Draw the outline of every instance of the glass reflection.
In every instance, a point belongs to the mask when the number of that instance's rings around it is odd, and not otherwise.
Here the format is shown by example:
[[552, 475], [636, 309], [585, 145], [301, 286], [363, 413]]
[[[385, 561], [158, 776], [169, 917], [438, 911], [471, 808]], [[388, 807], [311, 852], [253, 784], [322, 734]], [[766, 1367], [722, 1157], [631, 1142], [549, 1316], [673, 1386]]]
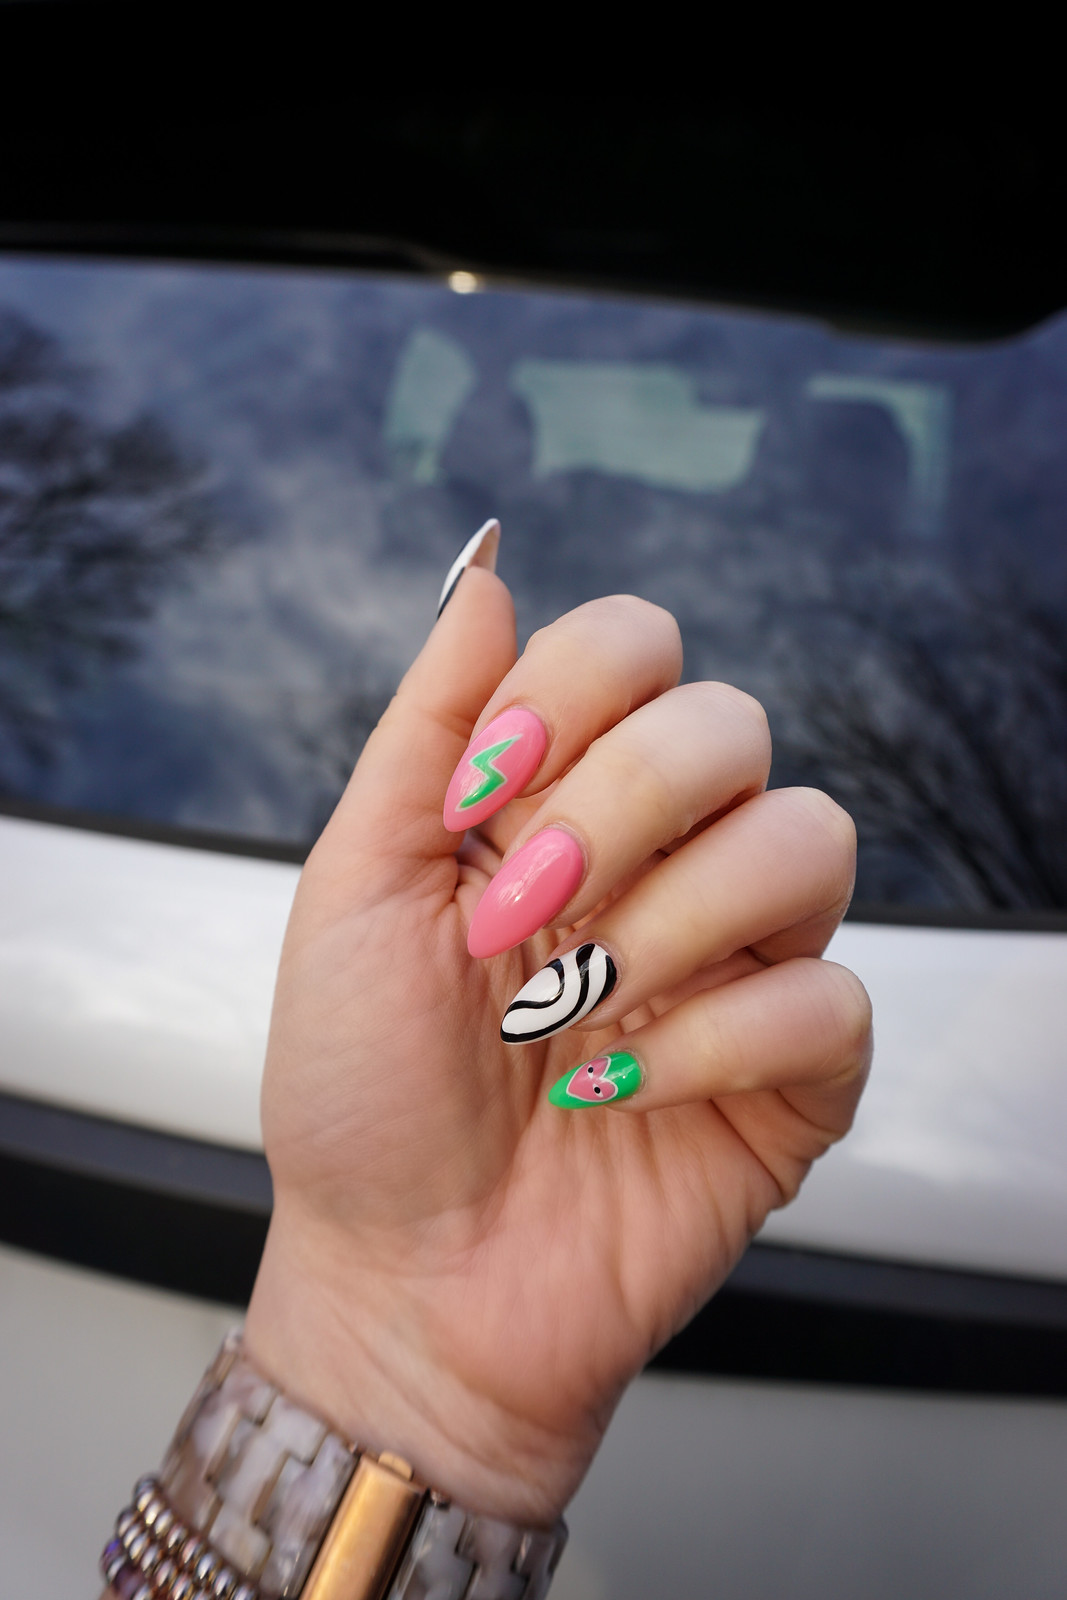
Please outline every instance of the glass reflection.
[[765, 700], [776, 736], [775, 782], [815, 781], [840, 796], [861, 822], [860, 897], [873, 902], [947, 908], [1067, 908], [1067, 662], [1062, 521], [1067, 504], [1067, 323], [1062, 319], [1013, 342], [974, 349], [924, 348], [844, 336], [803, 321], [598, 297], [451, 288], [348, 274], [8, 260], [0, 262], [0, 790], [11, 798], [302, 845], [327, 816], [365, 736], [426, 630], [444, 570], [469, 533], [491, 515], [504, 523], [501, 570], [514, 587], [523, 633], [598, 592], [627, 589], [671, 607], [683, 623], [689, 676], [726, 676]]

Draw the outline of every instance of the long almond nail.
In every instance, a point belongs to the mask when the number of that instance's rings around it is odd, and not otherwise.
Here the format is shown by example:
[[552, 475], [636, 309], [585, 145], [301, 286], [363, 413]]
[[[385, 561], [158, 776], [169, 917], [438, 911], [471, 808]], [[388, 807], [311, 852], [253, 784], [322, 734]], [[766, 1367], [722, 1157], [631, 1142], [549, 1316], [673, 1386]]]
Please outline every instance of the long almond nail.
[[562, 828], [549, 827], [536, 834], [517, 851], [491, 881], [476, 909], [468, 932], [468, 950], [473, 957], [485, 958], [516, 946], [544, 926], [572, 897], [584, 873], [584, 861], [578, 842]]
[[612, 992], [617, 980], [617, 970], [611, 957], [599, 944], [588, 942], [552, 961], [538, 971], [518, 993], [507, 1009], [500, 1030], [504, 1042], [532, 1042], [563, 1031], [581, 1020]]
[[449, 831], [461, 831], [477, 825], [498, 810], [527, 785], [543, 759], [547, 738], [544, 724], [533, 712], [515, 706], [495, 717], [465, 751], [449, 784], [444, 803], [444, 822]]
[[614, 1051], [599, 1056], [562, 1075], [550, 1089], [548, 1098], [552, 1104], [565, 1108], [584, 1108], [628, 1098], [640, 1088], [642, 1080], [641, 1068], [635, 1057], [627, 1051]]
[[448, 571], [439, 599], [436, 616], [440, 617], [464, 572], [471, 566], [479, 566], [495, 572], [500, 533], [500, 522], [490, 518], [466, 543]]

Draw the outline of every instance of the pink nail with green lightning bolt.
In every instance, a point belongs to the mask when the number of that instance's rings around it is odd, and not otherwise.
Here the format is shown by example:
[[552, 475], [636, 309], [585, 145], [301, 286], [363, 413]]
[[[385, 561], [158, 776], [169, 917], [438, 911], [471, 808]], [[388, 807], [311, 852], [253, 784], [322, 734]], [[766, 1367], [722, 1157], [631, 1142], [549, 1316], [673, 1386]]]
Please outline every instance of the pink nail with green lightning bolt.
[[444, 823], [450, 831], [461, 831], [477, 825], [497, 811], [528, 784], [543, 759], [547, 738], [544, 724], [532, 711], [514, 706], [494, 718], [470, 744], [461, 759], [449, 784], [444, 803]]

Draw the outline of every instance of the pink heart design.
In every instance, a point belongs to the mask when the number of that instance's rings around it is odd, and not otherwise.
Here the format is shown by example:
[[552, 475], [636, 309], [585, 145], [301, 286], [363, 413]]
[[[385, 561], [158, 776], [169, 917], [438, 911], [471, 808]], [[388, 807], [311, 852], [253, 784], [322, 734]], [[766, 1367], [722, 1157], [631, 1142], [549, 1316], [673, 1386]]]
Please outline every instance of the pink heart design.
[[576, 1070], [567, 1086], [567, 1093], [574, 1098], [590, 1103], [608, 1101], [617, 1095], [618, 1089], [616, 1084], [607, 1079], [605, 1075], [611, 1064], [609, 1057], [605, 1055], [593, 1059]]

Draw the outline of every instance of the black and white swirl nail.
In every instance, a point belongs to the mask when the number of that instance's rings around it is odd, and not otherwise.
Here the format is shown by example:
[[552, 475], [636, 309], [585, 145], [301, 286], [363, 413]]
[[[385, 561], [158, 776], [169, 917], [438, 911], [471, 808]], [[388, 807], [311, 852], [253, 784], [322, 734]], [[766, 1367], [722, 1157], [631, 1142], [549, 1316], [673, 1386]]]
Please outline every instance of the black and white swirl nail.
[[506, 1042], [532, 1042], [560, 1032], [581, 1020], [614, 990], [617, 979], [616, 967], [607, 952], [597, 944], [589, 942], [553, 960], [535, 974], [519, 992], [507, 1009], [501, 1027], [501, 1037]]

